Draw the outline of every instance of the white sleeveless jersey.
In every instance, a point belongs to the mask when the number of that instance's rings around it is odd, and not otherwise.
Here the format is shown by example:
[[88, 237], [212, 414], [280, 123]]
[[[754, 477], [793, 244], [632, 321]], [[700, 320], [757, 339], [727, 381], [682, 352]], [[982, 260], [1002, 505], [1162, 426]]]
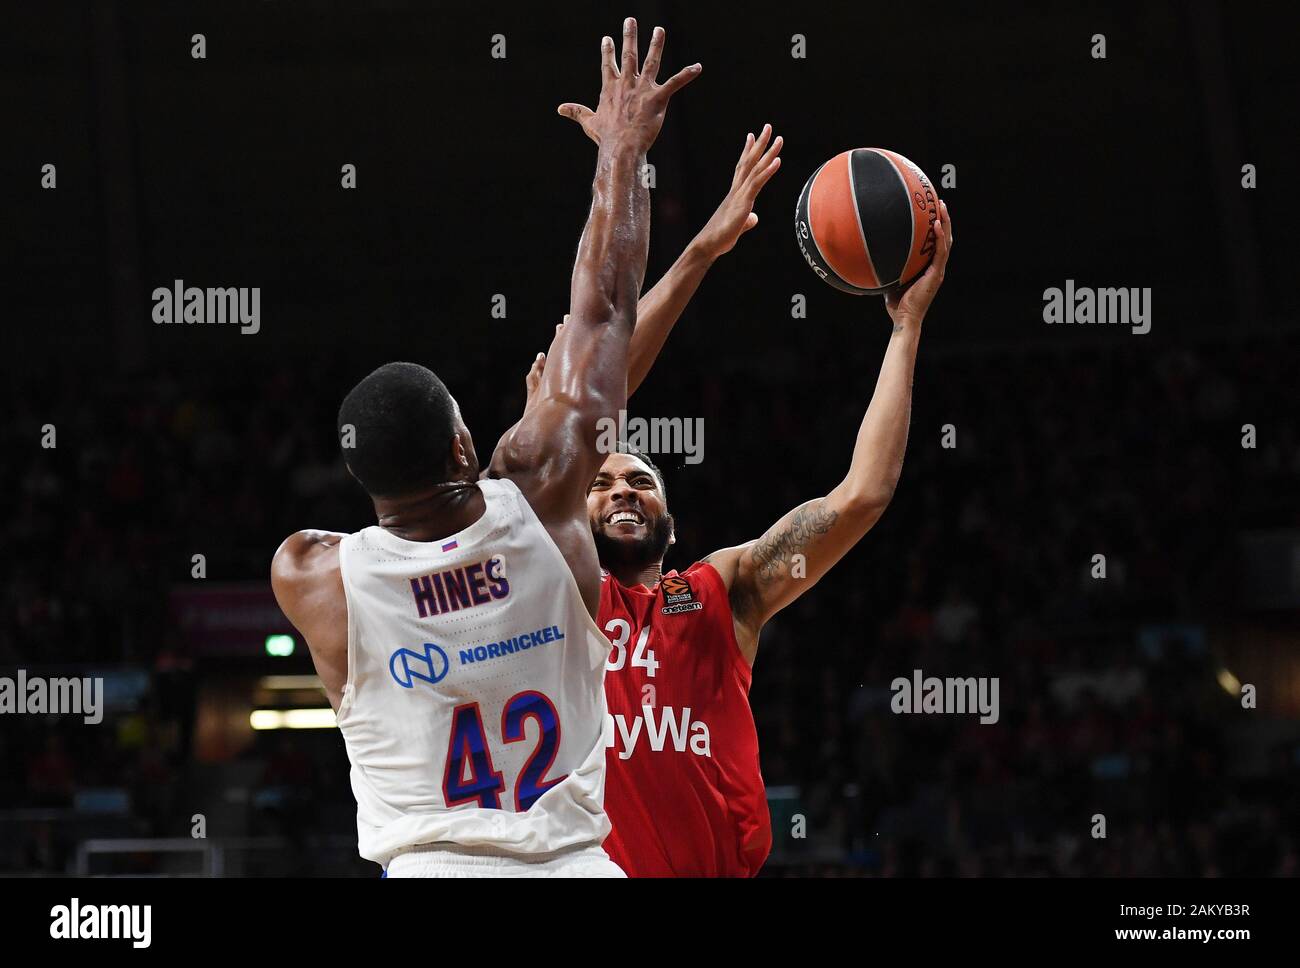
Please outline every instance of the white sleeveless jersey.
[[339, 554], [348, 610], [348, 675], [337, 717], [351, 763], [351, 783], [358, 806], [359, 853], [383, 867], [401, 849], [431, 843], [486, 846], [508, 854], [534, 854], [601, 842], [611, 828], [603, 810], [606, 706], [602, 682], [609, 644], [587, 612], [571, 569], [515, 484], [506, 479], [478, 481], [487, 506], [484, 515], [464, 531], [435, 542], [411, 542], [374, 525], [342, 539]]

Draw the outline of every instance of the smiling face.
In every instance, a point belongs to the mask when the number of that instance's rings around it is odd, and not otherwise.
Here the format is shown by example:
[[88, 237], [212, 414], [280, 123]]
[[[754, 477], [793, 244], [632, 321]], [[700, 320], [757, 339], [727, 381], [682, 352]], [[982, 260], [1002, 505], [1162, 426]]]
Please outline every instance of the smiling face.
[[589, 518], [602, 567], [627, 566], [640, 568], [661, 562], [668, 546], [674, 541], [673, 524], [659, 479], [647, 463], [635, 455], [611, 453], [594, 479], [587, 497]]

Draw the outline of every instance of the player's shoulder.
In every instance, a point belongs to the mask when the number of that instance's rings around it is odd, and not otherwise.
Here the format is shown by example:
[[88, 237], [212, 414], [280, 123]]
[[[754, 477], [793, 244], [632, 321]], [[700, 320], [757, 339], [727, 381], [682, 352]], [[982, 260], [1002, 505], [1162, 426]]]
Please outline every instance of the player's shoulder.
[[707, 556], [682, 571], [673, 570], [665, 574], [661, 580], [661, 585], [667, 592], [678, 593], [687, 589], [695, 589], [704, 593], [716, 591], [725, 594], [728, 588], [728, 582], [712, 556]]
[[744, 544], [718, 550], [706, 556], [690, 568], [687, 573], [697, 568], [706, 567], [718, 576], [724, 588], [729, 590], [734, 583], [737, 576], [742, 555], [754, 542], [750, 541]]
[[303, 634], [314, 656], [346, 654], [348, 619], [345, 590], [338, 550], [346, 534], [315, 530], [294, 532], [283, 541], [273, 557], [271, 571], [272, 592], [282, 612]]
[[349, 535], [343, 533], [313, 529], [307, 529], [293, 533], [283, 541], [272, 557], [272, 580], [293, 581], [327, 569], [338, 567], [338, 551], [341, 541]]
[[708, 556], [695, 562], [682, 571], [674, 569], [665, 574], [664, 578], [671, 577], [689, 578], [695, 576], [705, 575], [716, 572], [715, 566], [711, 563]]

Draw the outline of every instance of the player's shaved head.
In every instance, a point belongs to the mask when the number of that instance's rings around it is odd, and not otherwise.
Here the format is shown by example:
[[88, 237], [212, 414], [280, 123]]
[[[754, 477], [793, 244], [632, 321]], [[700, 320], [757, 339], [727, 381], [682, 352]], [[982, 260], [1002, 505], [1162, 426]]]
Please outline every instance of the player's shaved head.
[[[394, 497], [412, 494], [435, 484], [462, 477], [477, 478], [478, 470], [472, 447], [456, 403], [443, 382], [430, 369], [414, 363], [398, 362], [382, 365], [360, 381], [344, 398], [337, 417], [343, 457], [350, 471], [372, 497]], [[453, 438], [460, 433], [473, 467], [458, 469], [453, 455]]]

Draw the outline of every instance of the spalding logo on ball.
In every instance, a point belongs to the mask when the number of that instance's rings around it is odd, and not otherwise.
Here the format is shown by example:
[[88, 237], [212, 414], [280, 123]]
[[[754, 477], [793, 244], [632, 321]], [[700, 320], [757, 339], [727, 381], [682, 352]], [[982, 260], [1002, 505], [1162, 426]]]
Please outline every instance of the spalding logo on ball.
[[907, 285], [925, 270], [935, 253], [936, 239], [932, 223], [938, 216], [938, 199], [928, 178], [915, 164], [896, 152], [875, 148], [860, 148], [838, 154], [818, 168], [804, 186], [796, 208], [797, 241], [807, 262], [820, 277], [840, 290], [854, 294], [881, 294]]

